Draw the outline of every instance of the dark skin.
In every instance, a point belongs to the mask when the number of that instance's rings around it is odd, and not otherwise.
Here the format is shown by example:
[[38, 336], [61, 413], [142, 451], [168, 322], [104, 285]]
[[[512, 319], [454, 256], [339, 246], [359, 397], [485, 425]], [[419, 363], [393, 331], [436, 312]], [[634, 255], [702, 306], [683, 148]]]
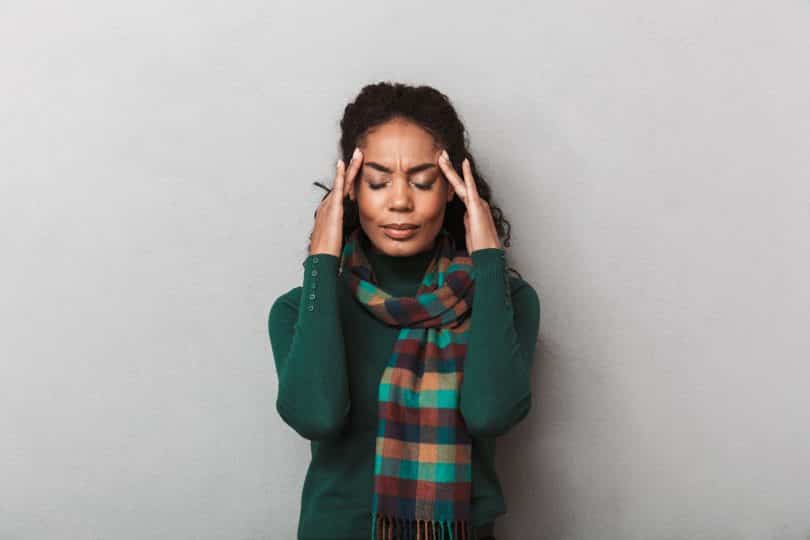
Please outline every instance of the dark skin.
[[[343, 198], [347, 196], [357, 202], [360, 224], [375, 249], [388, 255], [407, 256], [430, 249], [443, 223], [445, 206], [457, 195], [467, 207], [464, 218], [468, 254], [483, 248], [502, 248], [488, 202], [479, 197], [469, 162], [465, 159], [462, 165], [462, 176], [457, 173], [448, 159], [446, 151], [437, 145], [431, 134], [416, 124], [403, 119], [393, 119], [366, 132], [362, 145], [357, 148], [347, 170], [342, 160], [338, 160], [332, 191], [319, 203], [311, 239], [310, 254], [322, 253], [340, 256], [342, 247]], [[393, 238], [384, 225], [403, 222], [417, 225], [414, 231], [408, 238]]]

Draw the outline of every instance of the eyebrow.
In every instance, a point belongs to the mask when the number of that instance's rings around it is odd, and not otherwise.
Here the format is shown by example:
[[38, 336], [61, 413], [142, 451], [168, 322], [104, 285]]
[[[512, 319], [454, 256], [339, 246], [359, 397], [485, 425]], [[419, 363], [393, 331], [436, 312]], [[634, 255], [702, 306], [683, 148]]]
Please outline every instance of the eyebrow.
[[[407, 169], [406, 174], [412, 174], [436, 167], [435, 163], [423, 163]], [[380, 171], [390, 173], [394, 171], [378, 163], [374, 162], [364, 162], [363, 165]]]

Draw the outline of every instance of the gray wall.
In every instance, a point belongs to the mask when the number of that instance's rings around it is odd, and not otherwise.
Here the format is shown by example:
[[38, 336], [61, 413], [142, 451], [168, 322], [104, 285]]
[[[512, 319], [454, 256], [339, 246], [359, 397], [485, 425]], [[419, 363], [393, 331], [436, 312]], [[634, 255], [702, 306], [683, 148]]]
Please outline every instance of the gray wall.
[[308, 446], [275, 413], [276, 380], [265, 323], [273, 298], [299, 284], [306, 240], [321, 191], [310, 184], [315, 178], [331, 182], [341, 110], [364, 83], [390, 80], [432, 84], [452, 97], [467, 124], [475, 154], [514, 226], [512, 262], [539, 291], [543, 310], [531, 415], [500, 441], [498, 457], [510, 513], [498, 524], [499, 539], [810, 539], [810, 340], [808, 336], [810, 193], [810, 7], [807, 2], [584, 0], [543, 4], [400, 3], [184, 2], [3, 2], [0, 6], [0, 231], [3, 258], [0, 348], [0, 539], [253, 539], [294, 537]]

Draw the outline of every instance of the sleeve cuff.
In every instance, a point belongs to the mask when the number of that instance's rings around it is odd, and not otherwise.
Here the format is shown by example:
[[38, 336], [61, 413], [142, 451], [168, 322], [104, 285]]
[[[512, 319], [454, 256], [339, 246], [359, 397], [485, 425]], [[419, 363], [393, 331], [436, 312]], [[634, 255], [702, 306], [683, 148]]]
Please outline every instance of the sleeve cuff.
[[335, 255], [319, 253], [308, 255], [302, 263], [304, 273], [300, 304], [299, 309], [310, 312], [318, 310], [323, 299], [334, 302], [339, 261]]
[[476, 282], [483, 287], [476, 286], [476, 291], [486, 291], [500, 296], [508, 307], [512, 308], [511, 291], [508, 272], [506, 270], [506, 263], [505, 250], [501, 248], [485, 248], [476, 250], [471, 253], [473, 264], [473, 272]]
[[501, 248], [481, 248], [483, 249], [474, 250], [471, 254], [471, 256], [474, 266], [487, 266], [504, 262], [505, 264], [505, 250]]

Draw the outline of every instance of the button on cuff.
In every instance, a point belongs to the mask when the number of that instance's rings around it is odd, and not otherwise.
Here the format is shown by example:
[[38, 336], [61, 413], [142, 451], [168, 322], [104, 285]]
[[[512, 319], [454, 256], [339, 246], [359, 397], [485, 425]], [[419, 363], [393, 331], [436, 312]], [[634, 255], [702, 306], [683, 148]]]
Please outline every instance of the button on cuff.
[[[322, 309], [318, 303], [321, 296], [317, 292], [329, 293], [330, 297], [332, 293], [338, 273], [336, 270], [340, 262], [340, 258], [329, 254], [319, 253], [309, 255], [305, 260], [303, 276], [303, 285], [301, 289], [300, 310], [305, 313], [307, 317], [315, 317], [317, 312]], [[323, 284], [319, 283], [321, 279], [326, 280]], [[332, 301], [331, 297], [328, 304], [331, 306]]]

